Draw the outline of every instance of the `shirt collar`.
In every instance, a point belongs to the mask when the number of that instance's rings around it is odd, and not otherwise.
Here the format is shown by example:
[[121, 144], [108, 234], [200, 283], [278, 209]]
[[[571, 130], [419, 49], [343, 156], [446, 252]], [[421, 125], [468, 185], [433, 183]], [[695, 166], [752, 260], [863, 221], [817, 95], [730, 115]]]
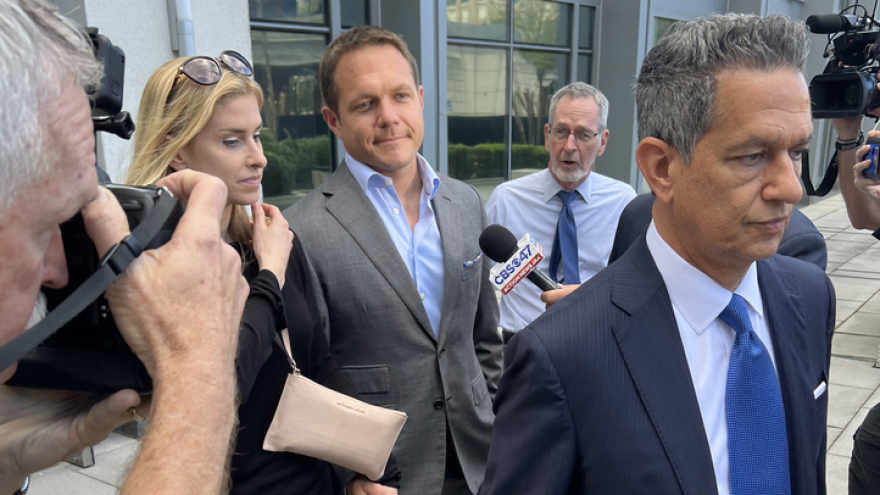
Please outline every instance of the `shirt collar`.
[[[555, 180], [548, 168], [543, 170], [544, 176], [543, 189], [544, 199], [545, 203], [550, 201], [559, 191], [563, 190], [562, 186]], [[586, 203], [589, 203], [592, 187], [592, 180], [593, 172], [592, 170], [584, 182], [575, 188]]]
[[[386, 179], [390, 181], [391, 179], [377, 172], [373, 169], [355, 159], [347, 153], [345, 155], [345, 161], [356, 181], [363, 191], [367, 194], [370, 180], [379, 180], [382, 184], [394, 185], [386, 183]], [[440, 180], [430, 165], [421, 155], [417, 154], [417, 165], [422, 184], [422, 190], [427, 196], [429, 201], [433, 199], [440, 185]]]
[[763, 317], [763, 306], [757, 279], [756, 263], [752, 263], [744, 278], [734, 292], [725, 289], [703, 272], [687, 262], [672, 249], [660, 235], [652, 220], [647, 233], [648, 247], [667, 288], [672, 304], [697, 334], [701, 335], [730, 302], [733, 293], [740, 295], [757, 315]]

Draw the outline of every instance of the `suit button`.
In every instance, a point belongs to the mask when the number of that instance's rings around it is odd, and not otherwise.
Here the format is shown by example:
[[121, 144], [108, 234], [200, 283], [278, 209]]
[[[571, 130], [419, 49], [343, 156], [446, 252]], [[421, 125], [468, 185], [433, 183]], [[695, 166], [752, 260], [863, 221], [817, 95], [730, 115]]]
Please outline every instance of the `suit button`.
[[443, 408], [444, 404], [445, 403], [441, 400], [436, 400], [433, 405], [436, 410], [440, 410]]

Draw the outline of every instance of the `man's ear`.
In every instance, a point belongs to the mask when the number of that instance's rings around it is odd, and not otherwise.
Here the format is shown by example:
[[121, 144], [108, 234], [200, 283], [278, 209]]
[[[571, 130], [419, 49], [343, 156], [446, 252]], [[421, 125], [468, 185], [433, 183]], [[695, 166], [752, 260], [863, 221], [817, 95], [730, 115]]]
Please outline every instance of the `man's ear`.
[[643, 139], [639, 144], [636, 151], [636, 161], [643, 176], [658, 200], [665, 203], [672, 202], [673, 182], [670, 172], [670, 166], [677, 160], [682, 160], [677, 151], [665, 142], [655, 138], [649, 137]]
[[334, 112], [327, 106], [322, 106], [322, 115], [324, 119], [328, 126], [335, 135], [339, 138], [338, 128], [339, 130], [339, 119], [338, 115]]
[[544, 128], [544, 132], [545, 150], [549, 152], [551, 151], [550, 146], [550, 130], [551, 128], [549, 123], [545, 123]]

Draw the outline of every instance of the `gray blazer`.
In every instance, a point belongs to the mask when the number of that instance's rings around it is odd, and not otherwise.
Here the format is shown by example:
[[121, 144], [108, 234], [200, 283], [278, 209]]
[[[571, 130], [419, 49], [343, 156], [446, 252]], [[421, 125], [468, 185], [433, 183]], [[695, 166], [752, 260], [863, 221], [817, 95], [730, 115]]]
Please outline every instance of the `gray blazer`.
[[[498, 309], [493, 287], [488, 282], [489, 263], [480, 256], [478, 238], [487, 221], [479, 194], [473, 187], [444, 176], [433, 202], [443, 246], [444, 266], [444, 296], [439, 334], [436, 339], [415, 285], [372, 203], [361, 189], [344, 162], [326, 182], [284, 212], [313, 266], [318, 304], [333, 355], [364, 401], [404, 411], [410, 416], [393, 451], [403, 475], [401, 494], [440, 495], [445, 473], [447, 425], [471, 492], [476, 493], [483, 480], [494, 417], [491, 406], [501, 372], [502, 343], [498, 330]], [[466, 261], [479, 260], [466, 267]]]

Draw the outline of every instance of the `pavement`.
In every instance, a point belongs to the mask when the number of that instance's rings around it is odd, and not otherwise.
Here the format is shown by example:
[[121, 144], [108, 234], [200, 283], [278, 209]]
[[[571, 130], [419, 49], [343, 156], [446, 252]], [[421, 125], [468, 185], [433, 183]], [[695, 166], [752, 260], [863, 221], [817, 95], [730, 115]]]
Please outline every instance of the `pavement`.
[[[851, 228], [842, 198], [836, 195], [801, 209], [824, 235], [828, 248], [829, 261], [827, 271], [835, 287], [837, 295], [837, 329], [833, 339], [829, 391], [827, 478], [828, 495], [847, 495], [847, 471], [852, 448], [852, 436], [871, 407], [880, 401], [880, 368], [874, 367], [880, 352], [880, 244], [869, 233]], [[111, 495], [117, 493], [138, 451], [139, 441], [113, 432], [109, 438], [94, 448], [95, 466], [82, 468], [66, 462], [33, 475], [29, 495]]]

